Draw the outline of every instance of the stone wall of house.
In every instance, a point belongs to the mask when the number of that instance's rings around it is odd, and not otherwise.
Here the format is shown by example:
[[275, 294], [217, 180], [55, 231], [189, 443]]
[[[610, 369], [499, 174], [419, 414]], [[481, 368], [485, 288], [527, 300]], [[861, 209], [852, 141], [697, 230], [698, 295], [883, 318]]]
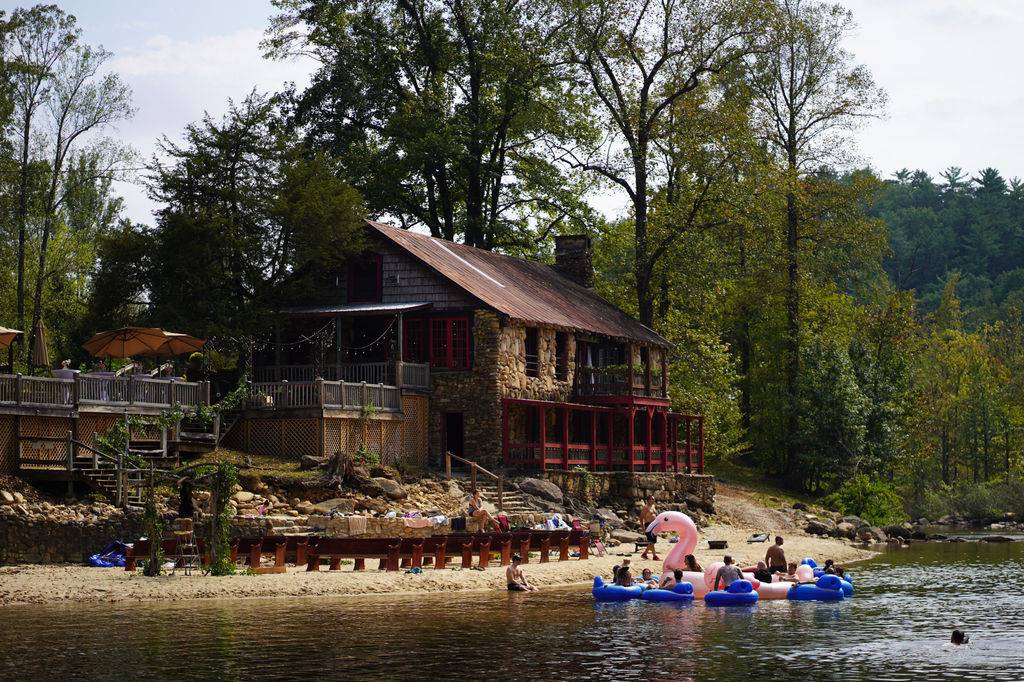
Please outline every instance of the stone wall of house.
[[[446, 521], [436, 526], [421, 528], [411, 528], [406, 526], [403, 518], [365, 518], [365, 526], [359, 524], [355, 533], [350, 523], [350, 517], [331, 517], [319, 515], [313, 515], [308, 518], [308, 526], [316, 533], [327, 537], [346, 538], [354, 537], [367, 538], [428, 537], [435, 535], [444, 535], [452, 533], [450, 522]], [[547, 521], [549, 515], [540, 513], [508, 514], [511, 527], [528, 527]], [[466, 532], [474, 533], [480, 530], [478, 521], [466, 518]]]
[[476, 310], [473, 317], [473, 368], [468, 371], [460, 371], [431, 369], [432, 390], [430, 401], [429, 428], [430, 452], [437, 462], [443, 453], [444, 414], [448, 412], [459, 412], [463, 414], [465, 456], [484, 465], [494, 465], [501, 461], [501, 410], [498, 383], [500, 324], [497, 315], [488, 311]]
[[685, 505], [689, 499], [691, 506], [697, 506], [709, 512], [714, 509], [715, 483], [714, 476], [682, 473], [644, 472], [590, 472], [547, 470], [540, 475], [560, 487], [564, 494], [580, 499], [589, 499], [601, 506], [620, 508], [632, 508], [633, 504], [651, 494], [660, 506]]
[[570, 399], [574, 380], [576, 344], [574, 333], [567, 332], [567, 376], [564, 381], [556, 378], [557, 334], [561, 330], [547, 326], [538, 327], [538, 377], [531, 377], [526, 375], [525, 354], [526, 324], [518, 321], [510, 321], [501, 329], [498, 356], [498, 377], [502, 398], [510, 398], [557, 401], [563, 402]]

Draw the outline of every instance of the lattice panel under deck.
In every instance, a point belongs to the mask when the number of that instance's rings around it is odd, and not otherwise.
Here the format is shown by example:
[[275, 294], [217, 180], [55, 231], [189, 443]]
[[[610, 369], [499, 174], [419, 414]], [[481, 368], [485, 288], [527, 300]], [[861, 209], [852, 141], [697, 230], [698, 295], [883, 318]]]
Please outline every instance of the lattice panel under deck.
[[407, 395], [402, 397], [402, 407], [405, 418], [402, 422], [402, 456], [406, 461], [415, 462], [424, 466], [427, 462], [427, 456], [429, 440], [428, 420], [429, 414], [429, 399], [425, 396], [417, 396]]
[[16, 473], [18, 466], [18, 459], [16, 425], [16, 418], [12, 415], [0, 415], [0, 474], [11, 474]]
[[[20, 454], [23, 468], [60, 468], [65, 469], [67, 465], [67, 449], [66, 438], [69, 432], [74, 427], [72, 418], [23, 416], [21, 420], [21, 437], [38, 436], [61, 439], [54, 441], [37, 441], [20, 439]], [[37, 460], [29, 464], [25, 464], [25, 460]]]

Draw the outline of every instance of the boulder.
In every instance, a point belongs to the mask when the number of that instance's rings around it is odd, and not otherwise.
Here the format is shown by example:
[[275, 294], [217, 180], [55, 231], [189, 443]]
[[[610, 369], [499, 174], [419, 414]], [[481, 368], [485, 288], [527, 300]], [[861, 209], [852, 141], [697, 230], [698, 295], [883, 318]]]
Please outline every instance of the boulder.
[[252, 492], [241, 490], [243, 491], [238, 491], [233, 494], [232, 498], [235, 502], [242, 503], [247, 503], [252, 501], [255, 496]]
[[930, 521], [926, 517], [922, 517], [917, 520], [917, 525], [922, 526], [926, 526], [930, 525]]
[[335, 510], [344, 513], [353, 513], [355, 510], [355, 501], [349, 498], [334, 498], [320, 502], [314, 505], [315, 511], [325, 514]]
[[997, 535], [989, 535], [981, 538], [981, 541], [991, 543], [1006, 543], [1013, 542], [1013, 538]]
[[0, 490], [0, 503], [7, 505], [14, 504], [17, 502], [14, 496], [11, 492], [4, 490]]
[[881, 528], [874, 526], [866, 526], [859, 529], [857, 533], [858, 540], [859, 539], [866, 542], [872, 542], [884, 543], [888, 540], [886, 533]]
[[638, 542], [647, 542], [645, 537], [634, 532], [622, 529], [612, 530], [610, 534], [612, 538], [622, 543], [627, 544]]
[[831, 536], [836, 534], [836, 524], [829, 520], [825, 519], [812, 519], [807, 522], [806, 528], [806, 532], [810, 534], [817, 535]]
[[882, 530], [890, 537], [895, 537], [903, 539], [911, 538], [912, 534], [912, 530], [904, 527], [901, 525], [890, 525], [882, 527]]
[[26, 499], [22, 493], [15, 491], [13, 494], [16, 503], [21, 504], [25, 503]]
[[849, 539], [855, 538], [857, 529], [853, 524], [846, 522], [841, 522], [836, 525], [836, 534], [842, 537]]
[[405, 488], [399, 483], [390, 479], [381, 477], [371, 478], [371, 482], [379, 487], [390, 500], [401, 500], [406, 498], [408, 494]]
[[594, 515], [599, 516], [603, 519], [607, 528], [612, 529], [620, 528], [624, 525], [622, 520], [613, 510], [606, 508], [599, 508], [595, 510]]
[[563, 495], [561, 490], [557, 485], [545, 480], [533, 478], [527, 478], [519, 483], [519, 487], [522, 492], [559, 504], [563, 502]]
[[310, 470], [315, 469], [323, 465], [324, 460], [321, 458], [308, 455], [304, 455], [300, 458], [299, 465], [300, 470]]
[[369, 497], [384, 497], [386, 493], [384, 489], [377, 481], [382, 479], [371, 479], [361, 484], [359, 490], [365, 495]]
[[803, 511], [807, 511], [808, 509], [807, 505], [805, 503], [799, 502], [795, 502], [792, 508], [796, 510]]
[[955, 519], [949, 515], [944, 515], [936, 521], [937, 525], [955, 525]]
[[714, 513], [714, 505], [693, 494], [687, 494], [684, 499], [687, 507], [692, 510], [700, 510], [709, 513]]
[[841, 522], [849, 523], [853, 525], [858, 530], [863, 527], [869, 525], [859, 517], [854, 515], [846, 515], [841, 518]]

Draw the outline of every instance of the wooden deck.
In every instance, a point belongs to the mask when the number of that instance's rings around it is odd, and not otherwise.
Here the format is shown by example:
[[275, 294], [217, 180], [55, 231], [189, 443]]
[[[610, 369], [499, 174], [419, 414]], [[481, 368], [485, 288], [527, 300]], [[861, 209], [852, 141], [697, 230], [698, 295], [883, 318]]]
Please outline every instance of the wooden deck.
[[166, 379], [81, 374], [72, 379], [63, 379], [17, 375], [0, 375], [0, 412], [12, 414], [24, 414], [62, 416], [74, 415], [79, 411], [152, 414], [177, 406], [194, 409], [200, 405], [209, 403], [209, 384], [205, 382], [194, 382]]

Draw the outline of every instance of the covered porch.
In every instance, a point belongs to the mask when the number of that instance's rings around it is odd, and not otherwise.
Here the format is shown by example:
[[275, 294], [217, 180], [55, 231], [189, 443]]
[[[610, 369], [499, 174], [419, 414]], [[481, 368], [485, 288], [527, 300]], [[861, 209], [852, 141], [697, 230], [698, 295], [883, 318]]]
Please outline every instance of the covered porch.
[[430, 303], [353, 303], [349, 304], [292, 308], [282, 311], [284, 317], [275, 327], [272, 340], [255, 354], [253, 374], [257, 383], [286, 382], [313, 382], [320, 379], [330, 382], [383, 385], [413, 390], [427, 390], [430, 384], [429, 364], [403, 361], [401, 350], [405, 346], [403, 337], [405, 314], [430, 309]]
[[635, 404], [617, 407], [504, 398], [502, 402], [502, 451], [505, 465], [525, 469], [569, 469], [580, 465], [594, 471], [626, 470], [631, 471], [684, 471], [688, 473], [704, 473], [704, 416], [673, 413], [664, 406]]

